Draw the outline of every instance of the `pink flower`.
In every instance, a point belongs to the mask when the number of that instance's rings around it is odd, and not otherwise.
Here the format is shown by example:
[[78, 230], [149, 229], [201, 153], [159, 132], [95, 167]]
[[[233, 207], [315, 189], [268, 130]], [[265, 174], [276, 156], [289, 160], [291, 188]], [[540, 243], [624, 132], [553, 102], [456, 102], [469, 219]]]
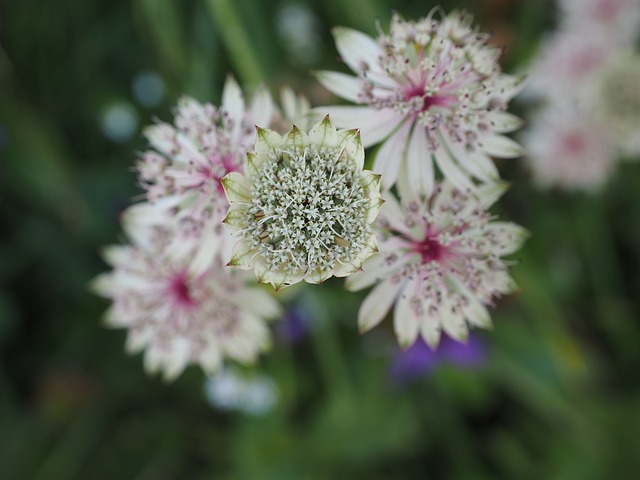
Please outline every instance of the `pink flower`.
[[434, 163], [451, 183], [461, 189], [473, 188], [472, 178], [491, 183], [500, 177], [490, 157], [515, 157], [522, 153], [520, 146], [503, 135], [520, 127], [520, 120], [505, 112], [508, 101], [522, 88], [523, 80], [502, 74], [498, 62], [500, 51], [487, 43], [489, 35], [476, 32], [467, 14], [454, 13], [439, 21], [433, 18], [433, 13], [417, 22], [404, 21], [398, 14], [393, 16], [389, 35], [380, 34], [377, 41], [363, 33], [346, 28], [333, 29], [337, 47], [345, 63], [356, 73], [356, 77], [336, 72], [318, 72], [317, 77], [326, 88], [338, 96], [361, 105], [356, 107], [342, 106], [318, 107], [315, 112], [330, 115], [339, 127], [360, 128], [365, 148], [383, 142], [374, 162], [373, 170], [382, 174], [383, 187], [388, 189], [398, 181], [407, 183], [416, 194], [430, 194], [434, 187]]

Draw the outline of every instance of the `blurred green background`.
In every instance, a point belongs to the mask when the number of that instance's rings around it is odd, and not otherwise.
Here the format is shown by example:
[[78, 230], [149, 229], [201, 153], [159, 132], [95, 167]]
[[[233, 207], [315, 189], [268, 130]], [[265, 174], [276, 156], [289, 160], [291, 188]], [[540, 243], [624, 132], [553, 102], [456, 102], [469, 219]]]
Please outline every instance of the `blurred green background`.
[[[204, 393], [202, 371], [191, 367], [172, 385], [144, 375], [141, 356], [129, 357], [123, 351], [125, 332], [104, 329], [100, 319], [107, 303], [88, 293], [87, 282], [106, 267], [97, 254], [102, 245], [122, 241], [117, 214], [139, 194], [131, 168], [137, 152], [146, 148], [139, 129], [157, 118], [170, 120], [170, 110], [181, 93], [217, 103], [226, 74], [232, 71], [247, 88], [266, 81], [274, 94], [286, 83], [307, 94], [315, 105], [331, 100], [308, 73], [315, 69], [341, 69], [329, 28], [342, 24], [374, 34], [376, 17], [386, 30], [392, 9], [413, 20], [428, 13], [435, 3], [385, 0], [56, 0], [6, 0], [0, 6], [0, 479], [370, 479], [640, 479], [640, 277], [640, 172], [637, 165], [623, 164], [603, 192], [593, 195], [537, 191], [519, 160], [502, 161], [500, 169], [513, 186], [499, 207], [504, 217], [526, 226], [532, 233], [512, 270], [522, 292], [501, 301], [494, 314], [495, 330], [481, 335], [487, 349], [487, 361], [471, 369], [444, 364], [415, 381], [399, 385], [389, 375], [394, 339], [384, 329], [360, 337], [354, 322], [363, 294], [347, 294], [339, 281], [306, 289], [303, 302], [312, 325], [310, 336], [295, 344], [279, 341], [256, 369], [275, 380], [280, 401], [263, 416], [213, 409]], [[483, 30], [493, 31], [495, 44], [505, 45], [504, 66], [508, 72], [523, 69], [545, 31], [555, 20], [551, 2], [536, 0], [441, 1], [445, 9], [468, 7]], [[515, 104], [514, 110], [526, 117], [527, 111]]]

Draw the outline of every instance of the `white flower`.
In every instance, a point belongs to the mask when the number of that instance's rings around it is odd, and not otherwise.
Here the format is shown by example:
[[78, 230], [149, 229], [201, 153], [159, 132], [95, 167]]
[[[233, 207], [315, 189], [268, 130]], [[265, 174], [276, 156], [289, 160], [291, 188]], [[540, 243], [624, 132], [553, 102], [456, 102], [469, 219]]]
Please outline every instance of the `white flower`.
[[577, 28], [554, 32], [544, 39], [536, 56], [529, 69], [529, 79], [525, 93], [533, 97], [547, 97], [553, 102], [561, 101], [565, 102], [569, 99], [577, 103], [590, 102], [595, 92], [598, 75], [607, 64], [615, 45], [611, 37], [598, 32]]
[[561, 103], [557, 103], [544, 108], [534, 116], [528, 129], [522, 139], [528, 153], [526, 159], [538, 184], [544, 187], [556, 186], [567, 189], [594, 189], [600, 187], [610, 176], [616, 161], [616, 155], [609, 134], [609, 129], [599, 122], [595, 115]]
[[105, 259], [114, 269], [94, 280], [93, 287], [96, 293], [113, 301], [105, 316], [108, 326], [128, 329], [127, 350], [132, 353], [145, 350], [145, 367], [150, 372], [162, 371], [166, 380], [175, 379], [188, 364], [198, 364], [209, 374], [216, 372], [226, 358], [249, 364], [270, 345], [270, 334], [264, 319], [278, 316], [279, 308], [274, 298], [261, 289], [246, 287], [239, 273], [223, 267], [218, 260], [203, 272], [196, 274], [190, 272], [186, 261], [175, 261], [163, 253], [172, 231], [159, 228], [145, 237], [146, 248], [136, 245], [108, 247], [105, 251]]
[[636, 157], [640, 156], [640, 54], [622, 53], [613, 58], [609, 66], [601, 74], [599, 89], [595, 97], [595, 111], [602, 116], [602, 122], [606, 127], [616, 147], [625, 155]]
[[271, 377], [254, 373], [247, 375], [232, 366], [228, 366], [209, 378], [205, 384], [205, 392], [211, 405], [224, 410], [238, 410], [251, 415], [264, 415], [273, 409], [279, 400], [279, 392], [277, 386]]
[[[192, 264], [196, 270], [203, 271], [209, 267], [218, 253], [225, 251], [227, 234], [221, 224], [228, 206], [220, 181], [227, 173], [240, 170], [246, 152], [253, 149], [255, 141], [255, 124], [269, 125], [275, 112], [270, 94], [263, 86], [257, 90], [249, 107], [245, 108], [244, 98], [239, 86], [232, 77], [228, 77], [222, 95], [222, 106], [218, 108], [211, 104], [201, 104], [192, 98], [184, 97], [180, 99], [175, 116], [175, 124], [161, 123], [147, 128], [145, 134], [154, 150], [144, 152], [136, 165], [141, 185], [147, 190], [147, 201], [177, 219], [179, 228], [167, 248], [170, 255], [177, 258], [181, 257], [185, 251], [193, 252]], [[140, 211], [133, 210], [141, 216], [149, 214], [149, 205], [140, 205]]]
[[521, 120], [505, 112], [508, 101], [523, 87], [523, 79], [502, 74], [498, 62], [499, 50], [488, 45], [489, 35], [480, 33], [471, 26], [471, 18], [468, 14], [454, 13], [438, 21], [430, 15], [416, 22], [405, 21], [397, 15], [393, 16], [389, 35], [381, 34], [376, 40], [360, 32], [346, 28], [333, 29], [337, 48], [344, 62], [356, 73], [357, 77], [335, 72], [319, 72], [317, 76], [320, 82], [335, 95], [365, 106], [353, 107], [346, 106], [318, 107], [317, 113], [329, 113], [339, 127], [359, 127], [365, 148], [384, 141], [375, 158], [373, 170], [382, 174], [383, 187], [388, 189], [399, 180], [408, 183], [415, 194], [430, 194], [434, 185], [433, 161], [448, 180], [461, 189], [473, 188], [472, 176], [489, 184], [500, 177], [490, 157], [514, 157], [522, 154], [521, 146], [501, 134], [520, 128]]
[[442, 330], [456, 340], [466, 340], [468, 333], [468, 325], [487, 328], [492, 324], [487, 308], [497, 296], [514, 291], [515, 285], [507, 271], [508, 263], [500, 257], [513, 253], [518, 249], [526, 236], [525, 230], [515, 224], [493, 221], [486, 210], [505, 190], [504, 184], [500, 183], [479, 187], [474, 194], [461, 192], [445, 181], [436, 185], [432, 197], [410, 200], [404, 205], [399, 204], [391, 194], [387, 194], [378, 219], [380, 252], [364, 263], [362, 271], [354, 274], [347, 279], [347, 289], [358, 290], [377, 284], [361, 305], [358, 320], [361, 331], [366, 331], [379, 324], [394, 304], [394, 327], [401, 347], [407, 348], [414, 343], [419, 334], [432, 347], [438, 345]]
[[622, 44], [631, 45], [638, 37], [640, 25], [640, 2], [636, 0], [560, 0], [560, 6], [563, 13], [562, 21], [567, 29], [580, 29], [591, 34], [595, 31], [600, 31]]
[[312, 126], [310, 111], [311, 109], [309, 101], [304, 95], [295, 93], [292, 88], [285, 86], [281, 89], [280, 96], [281, 111], [276, 112], [276, 116], [272, 122], [272, 129], [282, 133], [289, 131], [292, 125], [296, 125], [300, 129], [306, 131]]
[[230, 264], [248, 269], [254, 269], [259, 280], [271, 283], [278, 288], [304, 280], [310, 283], [321, 283], [332, 275], [343, 277], [358, 269], [366, 258], [376, 250], [376, 240], [371, 228], [382, 202], [379, 191], [380, 176], [369, 171], [363, 171], [364, 153], [358, 130], [337, 130], [327, 116], [306, 134], [295, 127], [283, 137], [270, 130], [258, 129], [258, 138], [254, 152], [248, 154], [244, 169], [245, 174], [231, 172], [222, 181], [231, 206], [225, 220], [239, 239], [234, 248]]

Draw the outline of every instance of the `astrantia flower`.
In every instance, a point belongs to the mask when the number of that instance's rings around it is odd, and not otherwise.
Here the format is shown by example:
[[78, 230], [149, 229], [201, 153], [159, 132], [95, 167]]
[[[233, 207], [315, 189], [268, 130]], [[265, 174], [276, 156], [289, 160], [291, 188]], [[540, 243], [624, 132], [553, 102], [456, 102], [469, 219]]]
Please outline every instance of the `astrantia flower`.
[[607, 129], [614, 143], [620, 150], [624, 154], [636, 157], [640, 155], [640, 55], [621, 54], [616, 58], [614, 58], [608, 68], [602, 72], [600, 84], [595, 103], [595, 110], [603, 116], [603, 124], [607, 125]]
[[391, 194], [387, 195], [378, 219], [380, 252], [365, 263], [362, 270], [347, 278], [347, 289], [358, 290], [378, 283], [366, 298], [360, 308], [358, 320], [361, 331], [367, 331], [380, 323], [394, 303], [394, 326], [400, 345], [405, 349], [415, 342], [419, 335], [431, 346], [437, 346], [442, 330], [456, 340], [466, 340], [468, 333], [468, 325], [487, 328], [491, 323], [487, 308], [497, 296], [511, 292], [515, 286], [507, 271], [508, 264], [502, 257], [517, 250], [526, 236], [525, 230], [515, 224], [493, 221], [486, 210], [504, 191], [504, 184], [497, 184], [480, 187], [475, 194], [463, 193], [445, 182], [436, 185], [432, 196], [422, 199], [416, 198], [402, 207]]
[[541, 110], [533, 119], [523, 139], [528, 152], [526, 159], [538, 184], [545, 187], [555, 186], [567, 189], [591, 189], [598, 188], [608, 179], [615, 164], [616, 156], [608, 131], [592, 114], [588, 114], [574, 107], [557, 104]]
[[[137, 164], [141, 185], [147, 190], [147, 201], [175, 217], [180, 226], [168, 247], [169, 255], [176, 257], [197, 247], [192, 259], [193, 266], [202, 271], [210, 265], [218, 252], [224, 249], [226, 234], [221, 224], [228, 206], [220, 181], [227, 173], [240, 170], [247, 151], [252, 150], [255, 142], [255, 124], [268, 125], [274, 114], [274, 107], [269, 93], [263, 88], [259, 88], [247, 110], [240, 88], [233, 78], [228, 77], [223, 91], [221, 108], [208, 104], [201, 104], [192, 98], [184, 97], [179, 101], [175, 117], [175, 125], [161, 123], [147, 128], [145, 134], [153, 148], [143, 154]], [[148, 205], [141, 205], [142, 209], [148, 210]]]
[[200, 274], [191, 273], [186, 262], [175, 262], [163, 254], [169, 232], [158, 230], [151, 249], [134, 246], [113, 246], [105, 250], [105, 260], [113, 266], [113, 271], [102, 275], [94, 281], [94, 291], [114, 302], [106, 314], [106, 323], [111, 326], [128, 329], [127, 350], [133, 353], [145, 350], [145, 367], [149, 372], [162, 371], [167, 381], [176, 378], [188, 364], [199, 364], [209, 375], [218, 370], [226, 357], [242, 363], [254, 362], [259, 353], [270, 345], [270, 334], [264, 319], [277, 317], [279, 310], [277, 302], [262, 289], [246, 287], [240, 273], [224, 268], [219, 261]]
[[599, 30], [609, 36], [613, 36], [618, 41], [630, 46], [638, 37], [640, 22], [640, 2], [636, 0], [560, 0], [560, 6], [564, 14], [562, 19], [569, 29], [587, 29], [591, 31]]
[[339, 127], [360, 127], [365, 148], [384, 141], [374, 161], [373, 170], [382, 174], [383, 187], [389, 188], [402, 176], [415, 193], [431, 193], [434, 183], [433, 161], [454, 186], [464, 189], [473, 187], [471, 176], [488, 183], [498, 179], [498, 172], [490, 157], [515, 157], [522, 153], [521, 147], [502, 134], [517, 129], [521, 123], [519, 119], [505, 112], [508, 101], [522, 88], [523, 80], [502, 74], [498, 62], [500, 51], [487, 44], [489, 35], [479, 33], [471, 25], [471, 17], [466, 14], [454, 13], [439, 21], [430, 15], [416, 22], [405, 21], [398, 15], [393, 16], [389, 35], [381, 34], [376, 40], [362, 33], [346, 28], [335, 28], [334, 34], [338, 51], [345, 62], [358, 76], [352, 77], [338, 72], [318, 72], [318, 80], [337, 96], [366, 106], [354, 107], [341, 106], [316, 108], [317, 113], [329, 113]]
[[580, 102], [589, 102], [594, 93], [594, 84], [597, 80], [598, 74], [607, 63], [615, 46], [611, 37], [585, 28], [581, 29], [575, 29], [557, 31], [545, 38], [535, 59], [529, 69], [529, 80], [525, 93], [535, 97], [541, 96], [550, 97], [551, 101], [566, 101], [570, 98]]
[[259, 129], [255, 151], [248, 154], [244, 167], [244, 175], [238, 172], [229, 173], [222, 181], [231, 205], [225, 220], [239, 239], [234, 249], [230, 264], [248, 269], [254, 269], [259, 280], [271, 283], [277, 288], [304, 280], [310, 283], [320, 283], [333, 275], [341, 277], [354, 272], [376, 250], [376, 238], [371, 228], [382, 202], [379, 191], [380, 176], [369, 171], [363, 171], [364, 151], [358, 130], [337, 130], [327, 116], [306, 134], [295, 127], [283, 137], [271, 130]]

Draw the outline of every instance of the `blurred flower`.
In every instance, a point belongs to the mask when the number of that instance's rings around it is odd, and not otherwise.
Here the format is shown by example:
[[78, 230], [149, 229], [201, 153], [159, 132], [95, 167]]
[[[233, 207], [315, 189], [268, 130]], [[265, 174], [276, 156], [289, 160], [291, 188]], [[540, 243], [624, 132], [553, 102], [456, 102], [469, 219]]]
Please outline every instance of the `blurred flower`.
[[480, 366], [486, 361], [487, 353], [485, 344], [480, 337], [471, 334], [466, 342], [460, 342], [445, 336], [436, 350], [432, 349], [420, 337], [409, 349], [397, 351], [393, 358], [390, 372], [393, 378], [401, 383], [407, 382], [431, 374], [438, 366], [449, 364], [465, 368], [472, 368]]
[[207, 379], [205, 383], [205, 391], [207, 398], [212, 406], [225, 410], [236, 410], [253, 415], [264, 415], [274, 408], [278, 401], [279, 393], [276, 385], [270, 377], [253, 373], [244, 376], [241, 371], [227, 365], [224, 369]]
[[551, 102], [561, 101], [565, 102], [571, 99], [581, 102], [589, 102], [595, 93], [595, 84], [599, 73], [607, 63], [615, 46], [611, 37], [585, 28], [581, 29], [562, 30], [551, 34], [542, 42], [539, 52], [529, 68], [529, 80], [525, 93], [535, 97], [547, 97]]
[[616, 161], [615, 152], [603, 124], [591, 115], [576, 108], [561, 103], [541, 110], [532, 120], [523, 140], [528, 152], [526, 159], [538, 184], [544, 187], [556, 186], [568, 189], [591, 189], [600, 187], [610, 176]]
[[456, 340], [467, 340], [468, 325], [489, 328], [491, 321], [487, 308], [495, 298], [513, 291], [516, 285], [507, 273], [508, 262], [500, 258], [518, 250], [527, 235], [524, 229], [512, 223], [493, 221], [487, 210], [506, 189], [505, 184], [496, 184], [480, 187], [475, 194], [461, 192], [446, 182], [438, 183], [431, 197], [412, 199], [402, 206], [389, 192], [381, 209], [378, 221], [380, 252], [365, 263], [362, 270], [348, 278], [346, 285], [349, 290], [359, 290], [378, 283], [360, 306], [358, 321], [361, 331], [365, 332], [380, 323], [394, 303], [394, 326], [401, 348], [409, 348], [420, 335], [431, 346], [437, 346], [442, 330]]
[[640, 156], [640, 54], [622, 54], [612, 60], [611, 65], [602, 74], [602, 79], [596, 101], [597, 112], [603, 115], [603, 124], [607, 125], [607, 129], [616, 145], [623, 154], [636, 157]]
[[[145, 188], [148, 201], [161, 211], [175, 217], [179, 225], [178, 233], [167, 248], [170, 255], [178, 257], [188, 251], [196, 250], [191, 262], [194, 270], [203, 271], [210, 266], [217, 254], [231, 249], [227, 242], [228, 235], [221, 224], [228, 207], [220, 180], [229, 172], [240, 170], [247, 151], [252, 150], [256, 139], [255, 124], [269, 125], [274, 114], [274, 108], [270, 94], [262, 86], [256, 91], [248, 110], [239, 86], [232, 77], [228, 77], [222, 95], [222, 106], [218, 108], [209, 103], [201, 104], [192, 98], [184, 97], [178, 102], [174, 125], [162, 123], [146, 128], [145, 134], [153, 148], [143, 154], [137, 165], [141, 185]], [[137, 217], [150, 216], [151, 206], [147, 204], [140, 206], [144, 214]]]
[[264, 319], [278, 316], [279, 308], [276, 300], [262, 289], [246, 287], [239, 272], [227, 270], [218, 262], [199, 274], [190, 273], [186, 261], [174, 261], [164, 254], [166, 244], [173, 233], [169, 230], [157, 229], [155, 237], [148, 236], [146, 248], [136, 245], [107, 247], [104, 259], [113, 267], [113, 271], [103, 274], [94, 280], [93, 288], [96, 293], [114, 301], [106, 315], [106, 323], [111, 327], [128, 328], [127, 350], [132, 353], [145, 350], [145, 367], [150, 372], [162, 371], [166, 380], [174, 380], [189, 363], [198, 364], [209, 374], [218, 371], [225, 357], [244, 363], [253, 362], [259, 353], [270, 345], [270, 335]]
[[614, 38], [618, 41], [631, 45], [637, 39], [640, 26], [640, 2], [636, 0], [560, 0], [560, 6], [564, 15], [562, 20], [566, 23], [566, 29], [579, 29], [590, 34], [600, 31], [606, 35]]
[[382, 174], [383, 188], [388, 189], [398, 180], [409, 185], [415, 194], [430, 194], [434, 187], [433, 160], [451, 184], [461, 189], [473, 188], [472, 176], [484, 182], [493, 182], [500, 177], [490, 157], [514, 157], [523, 153], [520, 146], [502, 134], [517, 129], [521, 124], [519, 119], [505, 112], [508, 102], [523, 87], [523, 79], [502, 75], [498, 62], [500, 50], [487, 44], [490, 35], [480, 33], [471, 26], [471, 17], [464, 13], [453, 13], [439, 21], [434, 19], [434, 9], [429, 16], [416, 22], [404, 21], [397, 13], [393, 16], [389, 35], [380, 34], [377, 41], [362, 33], [346, 28], [334, 28], [337, 49], [344, 61], [358, 76], [352, 77], [343, 73], [322, 71], [317, 74], [319, 81], [335, 95], [366, 106], [352, 107], [345, 106], [317, 107], [316, 112], [330, 115], [339, 127], [359, 127], [365, 148], [384, 141], [374, 161], [373, 170]]
[[164, 97], [166, 88], [163, 79], [155, 72], [148, 71], [140, 73], [134, 78], [132, 86], [133, 94], [138, 102], [147, 107], [153, 107], [158, 105]]
[[308, 100], [304, 95], [295, 93], [288, 85], [281, 89], [280, 101], [282, 110], [277, 112], [272, 124], [273, 129], [279, 132], [287, 132], [293, 124], [300, 129], [306, 131], [312, 126], [310, 112], [310, 104]]
[[116, 102], [105, 108], [101, 117], [101, 129], [103, 134], [112, 141], [120, 143], [129, 140], [137, 131], [139, 124], [138, 114], [134, 107], [129, 102]]
[[255, 271], [260, 282], [268, 282], [278, 288], [305, 280], [310, 283], [320, 283], [333, 275], [343, 277], [360, 268], [364, 260], [376, 250], [376, 240], [371, 227], [382, 203], [379, 191], [379, 175], [363, 169], [364, 152], [358, 131], [337, 130], [327, 116], [306, 134], [295, 127], [283, 137], [271, 130], [259, 129], [255, 151], [248, 154], [243, 173], [231, 172], [222, 181], [231, 206], [225, 220], [239, 239], [234, 248], [230, 264]]
[[304, 339], [309, 334], [309, 325], [310, 321], [309, 314], [302, 306], [293, 306], [287, 310], [280, 321], [276, 325], [276, 337], [283, 340], [285, 343], [295, 344]]

